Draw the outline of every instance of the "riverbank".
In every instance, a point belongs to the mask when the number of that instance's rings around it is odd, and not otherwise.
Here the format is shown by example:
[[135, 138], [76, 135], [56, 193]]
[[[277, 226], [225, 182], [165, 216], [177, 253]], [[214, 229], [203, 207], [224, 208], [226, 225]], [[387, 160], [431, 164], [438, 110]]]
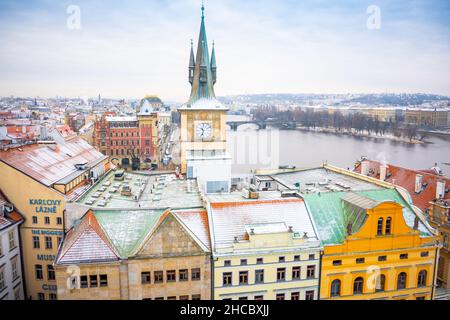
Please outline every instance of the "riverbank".
[[298, 126], [297, 125], [296, 130], [308, 132], [323, 133], [333, 134], [338, 135], [344, 135], [358, 137], [390, 140], [400, 142], [411, 144], [424, 144], [430, 142], [427, 142], [415, 139], [411, 139], [403, 137], [397, 137], [391, 134], [378, 135], [374, 133], [361, 133], [354, 131], [348, 132], [350, 131], [338, 131], [333, 128], [329, 128], [317, 127], [315, 128]]

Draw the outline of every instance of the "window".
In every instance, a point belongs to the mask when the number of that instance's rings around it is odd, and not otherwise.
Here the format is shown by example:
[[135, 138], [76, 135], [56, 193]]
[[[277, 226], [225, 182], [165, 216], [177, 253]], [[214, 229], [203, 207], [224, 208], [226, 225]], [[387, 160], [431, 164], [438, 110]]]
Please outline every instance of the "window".
[[425, 296], [420, 296], [422, 297], [416, 297], [416, 300], [425, 300]]
[[52, 249], [52, 238], [50, 236], [46, 236], [45, 239], [45, 248], [48, 249]]
[[194, 268], [192, 269], [191, 270], [191, 280], [196, 281], [201, 279], [201, 277], [200, 268]]
[[10, 231], [8, 235], [9, 239], [9, 249], [10, 251], [16, 248], [15, 235], [15, 233], [13, 229], [12, 231]]
[[354, 294], [361, 294], [363, 293], [363, 289], [364, 281], [362, 277], [359, 277], [354, 280], [353, 293]]
[[263, 258], [257, 258], [257, 262], [255, 263], [259, 264], [263, 264]]
[[55, 280], [55, 271], [53, 266], [51, 265], [47, 265], [47, 272], [48, 280]]
[[101, 274], [100, 277], [100, 287], [107, 287], [108, 285], [108, 281], [107, 274]]
[[50, 218], [48, 217], [44, 217], [44, 221], [46, 221], [44, 223], [48, 225], [49, 223], [50, 225]]
[[0, 257], [4, 256], [3, 255], [2, 242], [0, 239]]
[[230, 272], [226, 272], [228, 273], [223, 273], [223, 286], [231, 286], [232, 284], [232, 273]]
[[171, 271], [167, 271], [166, 274], [167, 282], [172, 282], [176, 281], [176, 274], [175, 270], [169, 270]]
[[38, 223], [38, 219], [37, 216], [33, 216], [32, 218], [32, 222], [33, 224], [37, 224]]
[[315, 259], [315, 255], [314, 254], [310, 254], [309, 256], [309, 260], [314, 260]]
[[43, 293], [38, 293], [38, 300], [45, 300], [45, 294]]
[[192, 295], [192, 300], [201, 300], [201, 295], [199, 294], [195, 294], [197, 295]]
[[357, 258], [356, 261], [357, 264], [360, 264], [365, 263], [365, 258]]
[[151, 273], [149, 272], [141, 272], [141, 284], [150, 284], [151, 282]]
[[171, 296], [166, 299], [168, 300], [176, 300], [176, 296]]
[[279, 258], [279, 263], [284, 263], [285, 262], [285, 258], [286, 257], [282, 256], [280, 257]]
[[315, 278], [315, 266], [313, 265], [309, 265], [311, 266], [307, 266], [307, 279]]
[[261, 270], [255, 270], [255, 283], [264, 283], [264, 270], [260, 269]]
[[314, 300], [315, 295], [315, 291], [313, 290], [309, 291], [306, 291], [305, 296], [305, 300]]
[[90, 283], [90, 287], [98, 287], [98, 279], [97, 275], [90, 275], [89, 277]]
[[332, 281], [331, 288], [331, 297], [335, 297], [340, 296], [341, 286], [341, 281], [337, 279], [336, 279]]
[[391, 233], [391, 221], [392, 221], [391, 217], [388, 217], [386, 220], [385, 234], [388, 235], [392, 234]]
[[294, 261], [300, 261], [300, 255], [295, 255], [294, 257]]
[[277, 271], [277, 280], [278, 282], [283, 281], [285, 281], [286, 272], [286, 268], [278, 268]]
[[2, 267], [0, 270], [0, 290], [3, 290], [5, 287], [5, 283], [4, 270]]
[[281, 294], [276, 294], [276, 300], [285, 300], [285, 294], [283, 293], [279, 293]]
[[254, 300], [264, 300], [264, 296], [262, 295], [258, 295], [254, 297]]
[[240, 285], [244, 284], [248, 284], [248, 271], [240, 271], [239, 274], [239, 283]]
[[43, 274], [42, 265], [35, 265], [35, 276], [37, 280], [43, 280]]
[[187, 295], [182, 295], [184, 296], [179, 296], [179, 300], [189, 300], [189, 296]]
[[188, 281], [188, 270], [186, 269], [181, 269], [183, 270], [179, 270], [179, 281]]
[[342, 260], [335, 260], [332, 262], [333, 266], [338, 266], [342, 265]]
[[164, 300], [164, 297], [157, 297], [153, 300]]
[[423, 252], [421, 252], [421, 257], [428, 257], [429, 256], [429, 252], [427, 251]]
[[407, 276], [405, 272], [401, 272], [398, 276], [397, 281], [397, 290], [404, 289], [406, 288], [406, 284]]
[[421, 270], [418, 275], [418, 287], [424, 287], [426, 286], [427, 278], [427, 271], [425, 270]]
[[14, 280], [19, 277], [18, 272], [17, 257], [16, 257], [11, 260], [12, 279]]
[[57, 222], [58, 225], [62, 225], [62, 218], [60, 217], [58, 217], [56, 218]]
[[379, 236], [383, 235], [383, 218], [379, 218], [378, 220], [377, 227], [377, 235]]
[[379, 262], [386, 261], [387, 260], [387, 256], [378, 256], [378, 260]]
[[291, 292], [291, 300], [300, 300], [300, 292]]
[[400, 254], [400, 259], [408, 259], [408, 254]]
[[14, 298], [17, 302], [17, 300], [21, 300], [21, 293], [20, 286], [16, 286], [16, 288], [14, 288]]
[[224, 262], [224, 266], [231, 266], [231, 260], [225, 260]]
[[380, 292], [385, 291], [385, 285], [386, 279], [385, 275], [382, 274], [378, 276], [375, 290], [376, 292]]
[[297, 266], [298, 267], [293, 267], [292, 270], [292, 280], [299, 280], [301, 277], [301, 268]]
[[241, 296], [243, 297], [239, 297], [238, 300], [248, 300], [248, 297], [246, 296]]
[[247, 259], [241, 259], [240, 262], [241, 265], [247, 265]]
[[163, 271], [155, 271], [154, 274], [154, 283], [162, 283], [163, 281]]
[[57, 246], [59, 247], [62, 241], [62, 237], [58, 236], [60, 237], [57, 237]]
[[57, 300], [57, 295], [54, 293], [49, 293], [49, 300]]
[[80, 276], [80, 287], [82, 288], [86, 288], [88, 287], [88, 283], [87, 276]]

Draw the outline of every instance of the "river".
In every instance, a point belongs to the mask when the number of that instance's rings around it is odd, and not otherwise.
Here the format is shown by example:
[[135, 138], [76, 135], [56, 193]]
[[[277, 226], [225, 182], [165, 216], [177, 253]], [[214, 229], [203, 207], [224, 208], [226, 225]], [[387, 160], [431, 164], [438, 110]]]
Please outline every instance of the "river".
[[325, 161], [330, 164], [344, 168], [353, 168], [354, 162], [364, 156], [374, 160], [382, 161], [407, 168], [420, 169], [429, 169], [437, 163], [446, 175], [450, 177], [450, 166], [443, 163], [450, 163], [450, 139], [431, 136], [426, 138], [427, 144], [412, 144], [379, 138], [356, 137], [352, 136], [289, 130], [279, 130], [275, 129], [257, 130], [256, 125], [248, 124], [239, 126], [237, 131], [228, 130], [228, 147], [233, 160], [233, 174], [248, 173], [251, 169], [262, 168], [275, 168], [279, 165], [288, 165], [300, 168], [319, 166]]

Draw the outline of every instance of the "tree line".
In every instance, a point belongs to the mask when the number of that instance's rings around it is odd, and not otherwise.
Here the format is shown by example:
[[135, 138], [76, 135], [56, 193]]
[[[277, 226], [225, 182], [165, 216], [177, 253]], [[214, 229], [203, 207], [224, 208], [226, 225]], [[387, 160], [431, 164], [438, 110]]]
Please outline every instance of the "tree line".
[[323, 128], [332, 129], [337, 133], [370, 134], [374, 134], [378, 136], [382, 136], [387, 134], [391, 134], [398, 138], [403, 137], [407, 138], [411, 141], [415, 139], [423, 140], [425, 137], [425, 133], [419, 133], [417, 125], [404, 124], [402, 118], [398, 117], [393, 121], [381, 121], [377, 118], [360, 112], [344, 114], [340, 111], [335, 111], [331, 113], [327, 111], [315, 111], [311, 109], [302, 110], [298, 109], [282, 111], [278, 111], [275, 107], [266, 107], [262, 108], [256, 108], [252, 110], [253, 119], [257, 121], [264, 121], [271, 119], [284, 123], [288, 123], [295, 122], [296, 124], [309, 129]]

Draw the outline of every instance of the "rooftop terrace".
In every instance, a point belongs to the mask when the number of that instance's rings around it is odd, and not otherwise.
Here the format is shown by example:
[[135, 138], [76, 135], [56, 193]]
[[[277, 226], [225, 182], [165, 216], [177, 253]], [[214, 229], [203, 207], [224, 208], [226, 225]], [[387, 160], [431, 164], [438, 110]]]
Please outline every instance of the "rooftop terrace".
[[80, 198], [78, 199], [77, 203], [84, 206], [95, 209], [118, 209], [171, 208], [175, 209], [194, 208], [202, 207], [202, 202], [200, 194], [198, 190], [196, 181], [192, 180], [178, 180], [175, 175], [171, 174], [157, 175], [148, 175], [125, 172], [123, 181], [114, 179], [116, 171], [112, 171], [103, 177], [99, 182]]

